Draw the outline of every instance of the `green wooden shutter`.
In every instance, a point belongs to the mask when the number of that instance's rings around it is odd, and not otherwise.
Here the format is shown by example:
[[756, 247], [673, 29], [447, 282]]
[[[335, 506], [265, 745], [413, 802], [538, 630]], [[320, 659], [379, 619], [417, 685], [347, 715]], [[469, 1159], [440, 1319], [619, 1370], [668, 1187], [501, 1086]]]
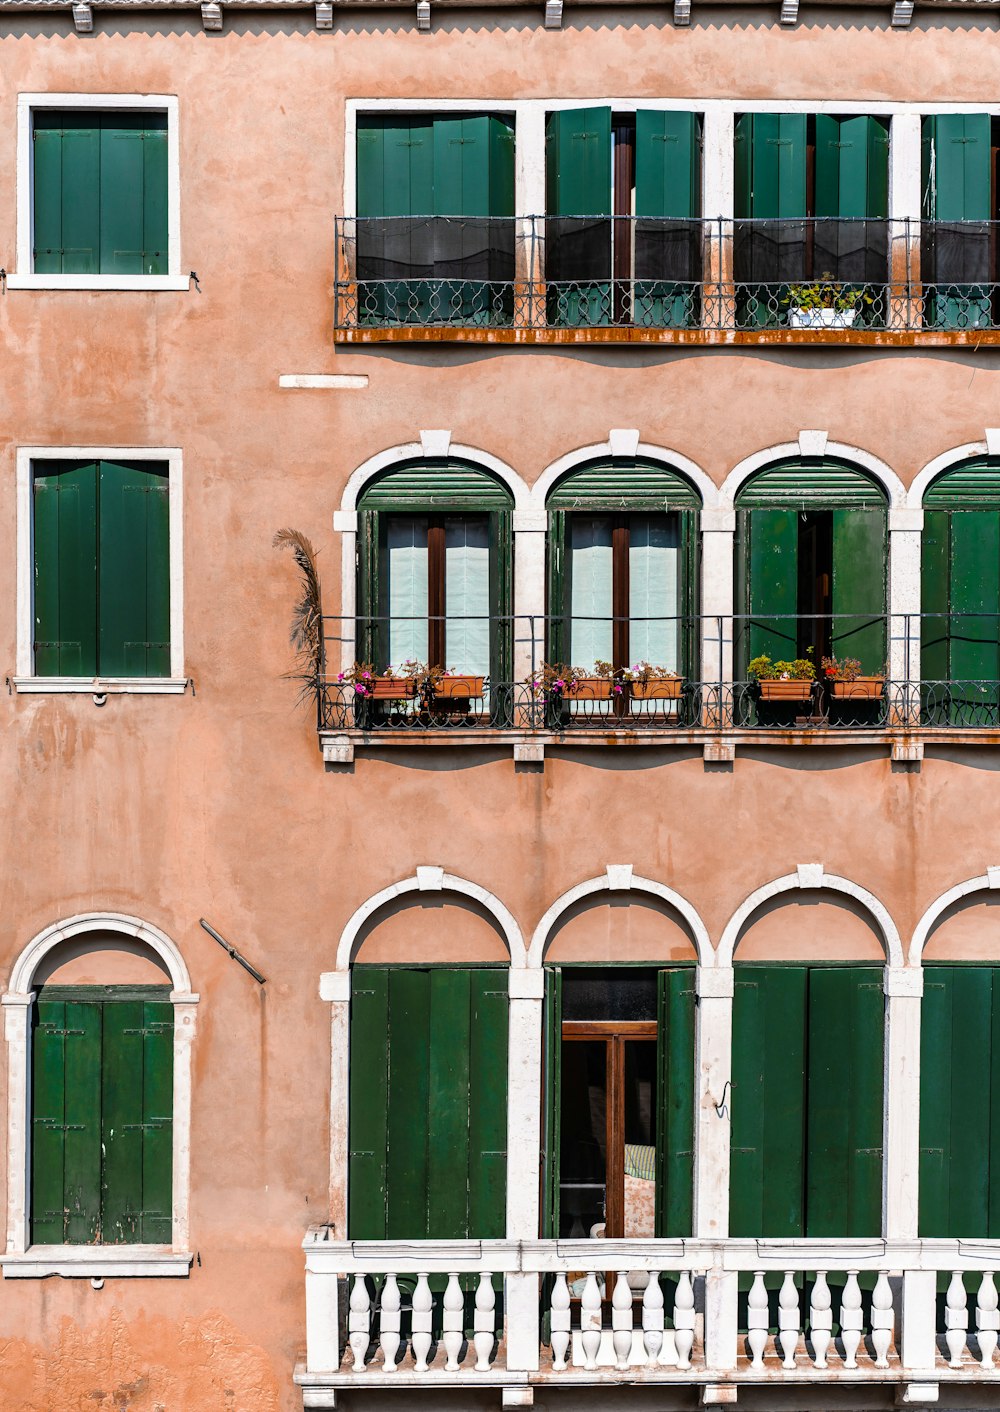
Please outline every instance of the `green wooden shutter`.
[[145, 113], [143, 117], [143, 254], [142, 273], [147, 274], [169, 274], [168, 225], [168, 134], [166, 113]]
[[549, 322], [555, 325], [596, 326], [607, 324], [611, 318], [611, 202], [612, 172], [610, 108], [598, 107], [550, 112], [546, 128], [546, 175], [547, 211], [545, 260]]
[[[951, 679], [950, 649], [951, 625], [949, 621], [951, 543], [951, 514], [943, 509], [924, 511], [924, 526], [921, 538], [921, 612], [926, 615], [921, 620], [921, 676], [925, 683], [945, 683]], [[938, 701], [939, 688], [932, 686], [933, 701]]]
[[640, 110], [636, 115], [635, 162], [635, 197], [633, 321], [643, 327], [682, 327], [691, 323], [696, 311], [702, 276], [701, 203], [700, 189], [701, 139], [699, 118], [693, 113]]
[[46, 462], [47, 475], [35, 475], [33, 487], [34, 671], [39, 676], [95, 677], [98, 671], [98, 522], [97, 467], [96, 463]]
[[513, 548], [512, 515], [511, 510], [493, 511], [489, 516], [490, 552], [490, 613], [494, 620], [491, 632], [491, 679], [494, 689], [491, 704], [494, 721], [498, 724], [508, 723], [513, 698], [505, 694], [502, 684], [512, 682], [513, 602]]
[[143, 1004], [142, 1182], [141, 1240], [145, 1243], [170, 1244], [172, 1237], [173, 1075], [173, 1006], [168, 1000], [145, 1000]]
[[561, 970], [557, 967], [545, 967], [544, 1038], [545, 1043], [542, 1170], [542, 1238], [556, 1239], [559, 1235], [560, 1203], [560, 1149], [562, 1021]]
[[741, 536], [745, 545], [746, 580], [744, 590], [748, 617], [747, 630], [741, 634], [746, 660], [740, 664], [744, 673], [748, 662], [759, 655], [766, 654], [774, 660], [791, 660], [797, 656], [798, 566], [798, 511], [790, 508], [739, 510]]
[[736, 969], [733, 1021], [730, 1234], [735, 1237], [798, 1237], [805, 1234], [804, 1191], [805, 1165], [805, 1094], [807, 975], [806, 967], [749, 966]]
[[32, 1175], [31, 1243], [93, 1243], [101, 1240], [101, 1005], [77, 1001], [40, 999], [36, 1002], [32, 1043]]
[[948, 328], [990, 327], [991, 320], [990, 289], [982, 287], [990, 282], [990, 225], [993, 214], [991, 117], [984, 113], [934, 115], [923, 120], [923, 148], [924, 219], [936, 223], [922, 231], [922, 274], [927, 285], [925, 321], [932, 326]]
[[885, 622], [887, 555], [887, 518], [885, 510], [852, 508], [832, 510], [832, 611], [831, 644], [834, 657], [859, 659], [864, 675], [882, 675], [887, 669], [887, 647]]
[[103, 1187], [103, 1240], [105, 1244], [136, 1243], [170, 1244], [171, 1234], [173, 1011], [170, 1002], [137, 998], [108, 1001], [103, 1007], [101, 1127], [104, 1156]]
[[743, 323], [767, 324], [776, 320], [784, 282], [804, 277], [806, 196], [807, 119], [805, 114], [757, 114], [741, 114], [736, 123], [735, 162], [736, 225], [734, 254], [736, 282], [749, 287], [739, 292], [738, 320]]
[[837, 279], [849, 283], [885, 283], [887, 275], [888, 229], [888, 132], [886, 120], [870, 116], [838, 117], [816, 114], [815, 215], [817, 219], [815, 235], [814, 274], [819, 278], [828, 272]]
[[886, 507], [885, 494], [879, 485], [856, 467], [837, 461], [796, 459], [771, 465], [753, 476], [741, 489], [737, 497], [737, 507], [744, 509], [783, 507], [813, 510], [847, 508]]
[[[512, 314], [512, 283], [514, 275], [514, 231], [512, 223], [499, 223], [490, 217], [513, 217], [514, 149], [511, 121], [495, 116], [441, 116], [433, 120], [433, 211], [437, 216], [466, 218], [437, 222], [432, 232], [434, 273], [442, 278], [433, 295], [436, 311], [450, 321], [482, 325]], [[463, 279], [446, 278], [460, 270]]]
[[882, 1227], [884, 999], [882, 969], [874, 967], [812, 967], [809, 973], [809, 1026], [805, 1237], [811, 1238], [879, 1236]]
[[506, 971], [484, 970], [358, 967], [353, 976], [351, 1030], [349, 1227], [352, 1239], [410, 1239], [497, 1238], [505, 1231], [507, 1010]]
[[144, 270], [143, 206], [144, 200], [143, 115], [122, 113], [105, 120], [101, 132], [100, 230], [101, 236], [100, 268], [103, 273], [143, 274]]
[[165, 468], [144, 463], [134, 464], [101, 462], [99, 477], [100, 590], [100, 673], [106, 676], [167, 676], [170, 670], [168, 503], [168, 481]]
[[52, 115], [40, 112], [35, 117], [33, 129], [33, 269], [39, 273], [61, 273], [63, 269], [63, 248], [62, 225], [63, 215], [62, 170], [63, 135], [61, 127], [47, 126], [44, 119], [51, 119]]
[[993, 1175], [1000, 1172], [995, 1162], [1000, 1126], [993, 1121], [1000, 1052], [1000, 1010], [995, 1001], [995, 969], [983, 966], [929, 966], [925, 969], [921, 1024], [919, 1234], [927, 1238], [994, 1239], [1000, 1231], [1000, 1181]]
[[352, 1239], [385, 1239], [388, 1136], [388, 1079], [391, 1060], [390, 1049], [388, 970], [372, 967], [356, 967], [352, 972], [351, 1005], [350, 1016], [348, 1233]]
[[696, 1005], [694, 967], [659, 971], [657, 979], [658, 991], [656, 1169], [656, 1233], [658, 1237], [691, 1236], [693, 1229], [694, 1072], [695, 1009]]
[[639, 460], [619, 458], [586, 465], [561, 478], [548, 497], [547, 505], [552, 509], [620, 512], [626, 510], [661, 512], [676, 509], [698, 509], [701, 505], [700, 495], [685, 478], [669, 467]]
[[546, 650], [546, 658], [553, 663], [564, 663], [570, 644], [569, 597], [566, 511], [550, 509], [548, 515], [548, 565], [547, 588], [549, 617]]
[[100, 273], [100, 159], [101, 115], [90, 113], [76, 113], [51, 110], [33, 114], [34, 181], [34, 235], [35, 271], [45, 273]]

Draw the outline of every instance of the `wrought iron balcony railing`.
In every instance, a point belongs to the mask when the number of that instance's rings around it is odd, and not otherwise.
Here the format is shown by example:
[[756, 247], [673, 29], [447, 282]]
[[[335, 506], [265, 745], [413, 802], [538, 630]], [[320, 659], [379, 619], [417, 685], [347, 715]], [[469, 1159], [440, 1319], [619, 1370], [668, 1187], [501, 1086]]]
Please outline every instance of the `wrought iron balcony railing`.
[[700, 334], [826, 336], [850, 340], [918, 334], [1000, 334], [1000, 223], [816, 218], [781, 220], [664, 219], [628, 216], [413, 217], [335, 218], [334, 329], [347, 337], [417, 336], [418, 331], [459, 332], [465, 337], [584, 336], [682, 338]]
[[[412, 736], [505, 731], [549, 735], [654, 735], [745, 731], [775, 733], [962, 731], [1000, 732], [1000, 614], [856, 614], [847, 615], [671, 616], [645, 618], [510, 616], [436, 618], [455, 642], [479, 641], [474, 667], [460, 655], [444, 670], [392, 661], [392, 642], [418, 643], [428, 618], [325, 618], [324, 654], [328, 667], [314, 681], [320, 731]], [[658, 661], [648, 670], [638, 661], [620, 666], [573, 660], [572, 640], [609, 644], [626, 632]]]

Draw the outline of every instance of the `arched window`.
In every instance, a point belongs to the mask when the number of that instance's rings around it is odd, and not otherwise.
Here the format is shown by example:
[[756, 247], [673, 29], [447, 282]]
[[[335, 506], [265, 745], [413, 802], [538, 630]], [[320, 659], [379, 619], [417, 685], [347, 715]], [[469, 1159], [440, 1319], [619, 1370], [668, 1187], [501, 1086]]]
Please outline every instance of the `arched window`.
[[1000, 458], [982, 457], [955, 466], [934, 480], [925, 493], [921, 578], [921, 669], [924, 712], [929, 724], [994, 726], [1000, 718]]
[[460, 673], [490, 678], [492, 686], [511, 679], [512, 500], [507, 489], [488, 472], [466, 462], [451, 460], [423, 460], [399, 467], [371, 483], [359, 501], [359, 655], [380, 671], [399, 667], [409, 659]]
[[750, 662], [764, 654], [773, 661], [812, 657], [818, 673], [823, 656], [858, 661], [862, 675], [885, 675], [887, 650], [887, 503], [882, 489], [860, 469], [839, 461], [802, 459], [772, 465], [750, 478], [737, 495], [737, 673], [743, 677]]
[[696, 676], [697, 642], [697, 513], [701, 503], [696, 490], [677, 472], [663, 465], [628, 459], [610, 459], [579, 468], [560, 480], [549, 497], [549, 659], [592, 671], [596, 662], [609, 662], [617, 671], [643, 661], [686, 677]]

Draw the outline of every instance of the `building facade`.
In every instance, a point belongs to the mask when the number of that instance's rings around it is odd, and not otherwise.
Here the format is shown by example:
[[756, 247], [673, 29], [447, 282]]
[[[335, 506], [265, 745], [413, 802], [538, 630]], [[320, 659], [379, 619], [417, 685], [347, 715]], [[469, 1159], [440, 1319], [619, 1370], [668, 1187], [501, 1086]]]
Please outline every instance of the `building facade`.
[[1000, 48], [994, 3], [626, 4], [56, 3], [0, 3], [1, 641], [7, 642], [2, 956], [5, 1241], [0, 1405], [12, 1412], [288, 1412], [301, 1407], [802, 1408], [993, 1407], [999, 1394], [1000, 1106], [1000, 363]]

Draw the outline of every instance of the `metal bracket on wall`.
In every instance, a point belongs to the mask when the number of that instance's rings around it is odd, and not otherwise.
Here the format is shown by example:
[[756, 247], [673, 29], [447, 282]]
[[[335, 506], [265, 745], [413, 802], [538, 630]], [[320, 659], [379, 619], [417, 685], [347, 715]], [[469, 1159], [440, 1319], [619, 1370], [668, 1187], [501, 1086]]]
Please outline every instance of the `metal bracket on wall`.
[[216, 930], [203, 918], [199, 919], [201, 927], [220, 944], [225, 951], [239, 964], [262, 986], [266, 983], [266, 978], [235, 948]]

